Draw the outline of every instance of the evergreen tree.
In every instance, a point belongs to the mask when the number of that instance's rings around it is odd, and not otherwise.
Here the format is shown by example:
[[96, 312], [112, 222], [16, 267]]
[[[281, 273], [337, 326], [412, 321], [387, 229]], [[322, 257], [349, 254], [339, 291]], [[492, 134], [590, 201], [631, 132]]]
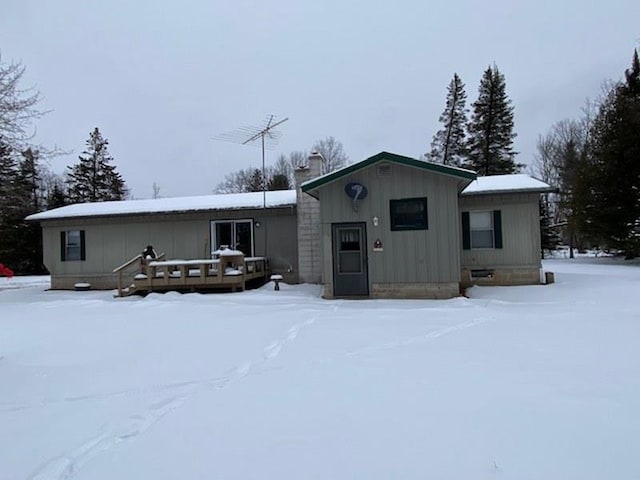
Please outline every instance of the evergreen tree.
[[431, 150], [428, 156], [429, 160], [447, 165], [462, 166], [466, 157], [466, 146], [465, 131], [467, 127], [467, 123], [466, 94], [464, 88], [464, 84], [456, 72], [448, 87], [445, 109], [439, 119], [443, 126], [434, 136], [431, 145]]
[[271, 191], [282, 190], [290, 190], [291, 186], [289, 178], [286, 174], [278, 173], [272, 175], [269, 179], [267, 183], [267, 190]]
[[265, 184], [262, 173], [260, 169], [255, 169], [250, 177], [246, 186], [246, 192], [262, 192], [265, 186]]
[[63, 185], [56, 183], [53, 186], [46, 199], [47, 209], [50, 210], [55, 208], [59, 208], [65, 206], [69, 204], [66, 192], [65, 191]]
[[591, 239], [606, 247], [624, 251], [629, 258], [640, 254], [640, 134], [640, 66], [637, 51], [634, 52], [631, 68], [625, 72], [625, 81], [615, 84], [601, 105], [591, 131], [592, 148], [587, 168], [581, 174], [590, 180], [589, 201], [584, 205], [581, 217], [581, 226]]
[[556, 228], [553, 223], [551, 218], [549, 204], [548, 195], [540, 196], [539, 204], [540, 218], [541, 248], [541, 252], [542, 258], [545, 258], [545, 251], [552, 251], [556, 249], [561, 240]]
[[113, 159], [108, 152], [108, 140], [103, 138], [98, 128], [95, 128], [86, 143], [86, 149], [79, 158], [80, 162], [73, 166], [68, 167], [68, 194], [71, 202], [95, 202], [115, 200], [123, 200], [127, 193], [125, 182], [111, 163]]
[[466, 167], [476, 171], [480, 176], [517, 173], [520, 166], [515, 163], [514, 158], [516, 153], [513, 149], [513, 139], [517, 136], [514, 132], [514, 116], [511, 101], [506, 94], [506, 86], [504, 76], [495, 65], [489, 67], [484, 73], [480, 83], [478, 99], [473, 103], [473, 110], [471, 120], [469, 124], [468, 153], [468, 161]]
[[15, 253], [19, 260], [17, 267], [18, 272], [25, 274], [41, 274], [46, 272], [43, 262], [42, 253], [42, 236], [40, 224], [25, 221], [25, 217], [31, 214], [39, 212], [44, 202], [42, 189], [40, 187], [40, 176], [39, 151], [29, 148], [22, 152], [22, 157], [19, 164], [18, 177], [18, 193], [21, 203], [20, 219], [17, 219], [16, 231], [20, 241], [14, 245]]
[[0, 256], [1, 262], [17, 273], [23, 273], [24, 256], [21, 248], [25, 240], [24, 235], [24, 217], [30, 213], [28, 206], [30, 201], [15, 158], [15, 152], [0, 136], [0, 200]]

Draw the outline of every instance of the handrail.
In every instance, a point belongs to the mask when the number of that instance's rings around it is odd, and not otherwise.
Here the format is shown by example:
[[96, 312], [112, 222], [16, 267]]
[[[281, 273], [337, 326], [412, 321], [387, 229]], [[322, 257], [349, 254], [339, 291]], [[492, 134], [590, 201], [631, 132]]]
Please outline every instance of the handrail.
[[[123, 270], [124, 270], [134, 264], [140, 260], [143, 260], [143, 254], [138, 254], [123, 264], [114, 269], [112, 273], [118, 273], [118, 296], [121, 297], [123, 291], [122, 280]], [[159, 260], [165, 257], [165, 253], [164, 252], [157, 256], [156, 260]]]
[[122, 270], [123, 270], [142, 258], [142, 254], [138, 254], [123, 264], [114, 269], [112, 273], [117, 273]]

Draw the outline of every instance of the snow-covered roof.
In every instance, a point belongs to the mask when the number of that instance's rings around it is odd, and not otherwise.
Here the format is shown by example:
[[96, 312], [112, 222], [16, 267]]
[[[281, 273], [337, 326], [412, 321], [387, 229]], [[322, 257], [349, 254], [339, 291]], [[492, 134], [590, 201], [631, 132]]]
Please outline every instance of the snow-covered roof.
[[461, 195], [489, 194], [493, 193], [540, 192], [546, 192], [555, 191], [555, 189], [546, 183], [525, 174], [514, 174], [510, 175], [496, 175], [479, 177], [468, 185], [461, 193]]
[[[255, 209], [263, 207], [263, 192], [252, 192], [251, 193], [229, 194], [137, 200], [116, 201], [75, 204], [31, 215], [26, 218], [30, 221], [82, 217], [109, 216], [135, 214], [165, 213], [216, 210]], [[282, 190], [284, 191], [266, 191], [266, 208], [272, 208], [296, 205], [296, 190]]]

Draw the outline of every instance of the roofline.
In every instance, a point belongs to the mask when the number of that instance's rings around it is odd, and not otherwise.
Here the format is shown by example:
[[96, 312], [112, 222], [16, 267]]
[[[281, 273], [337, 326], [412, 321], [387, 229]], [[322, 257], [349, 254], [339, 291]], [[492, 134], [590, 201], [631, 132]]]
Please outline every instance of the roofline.
[[477, 174], [473, 171], [425, 161], [383, 151], [362, 161], [355, 163], [308, 181], [304, 182], [301, 186], [302, 191], [306, 193], [321, 187], [338, 179], [372, 165], [381, 161], [388, 161], [411, 167], [417, 168], [442, 174], [454, 176], [469, 180], [476, 180]]
[[555, 193], [559, 191], [559, 189], [555, 187], [547, 186], [549, 187], [541, 187], [521, 188], [493, 190], [485, 190], [474, 192], [461, 192], [459, 196], [489, 195], [503, 194], [522, 193]]
[[24, 220], [28, 222], [41, 222], [65, 220], [79, 220], [95, 218], [117, 218], [129, 216], [139, 216], [143, 217], [155, 215], [189, 214], [205, 212], [236, 211], [246, 211], [251, 210], [258, 211], [280, 209], [289, 209], [297, 207], [297, 202], [261, 207], [263, 206], [255, 206], [224, 208], [200, 208], [176, 210], [149, 211], [110, 213], [87, 214], [79, 215], [68, 215], [54, 216], [43, 218], [31, 218], [49, 212], [45, 211], [29, 215]]

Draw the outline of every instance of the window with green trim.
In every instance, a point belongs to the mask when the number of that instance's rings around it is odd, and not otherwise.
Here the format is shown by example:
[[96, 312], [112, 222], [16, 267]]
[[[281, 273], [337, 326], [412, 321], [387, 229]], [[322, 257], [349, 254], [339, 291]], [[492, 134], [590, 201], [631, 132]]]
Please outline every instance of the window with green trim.
[[471, 248], [494, 248], [494, 232], [492, 211], [483, 211], [481, 212], [470, 212], [470, 232]]
[[392, 231], [415, 230], [428, 230], [427, 197], [421, 197], [419, 198], [414, 198], [390, 200], [390, 218]]
[[462, 211], [462, 236], [463, 250], [476, 249], [503, 249], [502, 230], [502, 216], [500, 210], [487, 211]]
[[85, 230], [68, 230], [60, 232], [61, 254], [61, 261], [83, 261], [86, 259], [85, 236]]

